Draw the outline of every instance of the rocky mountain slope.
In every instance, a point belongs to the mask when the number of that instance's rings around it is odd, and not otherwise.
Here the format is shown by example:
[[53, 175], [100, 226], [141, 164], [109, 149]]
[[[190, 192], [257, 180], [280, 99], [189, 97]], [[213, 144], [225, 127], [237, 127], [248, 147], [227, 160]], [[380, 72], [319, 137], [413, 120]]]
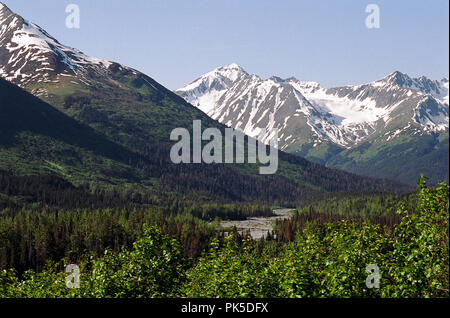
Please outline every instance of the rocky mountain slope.
[[[262, 128], [267, 129], [267, 134], [259, 139], [266, 141], [271, 128], [277, 128], [279, 132], [279, 146], [282, 150], [300, 155], [317, 162], [367, 175], [383, 177], [414, 183], [421, 172], [426, 172], [433, 181], [448, 179], [448, 160], [435, 160], [435, 167], [421, 167], [418, 163], [426, 157], [433, 157], [433, 152], [439, 157], [445, 144], [438, 144], [448, 139], [449, 115], [448, 78], [437, 82], [424, 77], [414, 78], [397, 71], [379, 80], [367, 84], [326, 89], [316, 82], [304, 82], [294, 78], [283, 79], [274, 76], [268, 79], [249, 74], [235, 63], [228, 66], [217, 68], [175, 92], [211, 117], [228, 126], [239, 129], [251, 136], [258, 137]], [[414, 151], [402, 153], [397, 145], [406, 143], [405, 139], [419, 146]], [[408, 162], [391, 160], [392, 153], [396, 156], [408, 155]], [[423, 140], [434, 140], [431, 145]], [[408, 173], [403, 173], [401, 169], [406, 169]], [[374, 145], [378, 145], [377, 150], [373, 149]], [[378, 169], [373, 168], [375, 162]], [[383, 172], [378, 167], [384, 167]]]

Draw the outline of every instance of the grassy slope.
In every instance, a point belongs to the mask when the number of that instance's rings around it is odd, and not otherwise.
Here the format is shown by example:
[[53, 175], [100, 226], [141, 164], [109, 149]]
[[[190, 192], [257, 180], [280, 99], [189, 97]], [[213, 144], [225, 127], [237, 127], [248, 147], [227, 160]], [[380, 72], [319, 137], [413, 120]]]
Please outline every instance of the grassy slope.
[[55, 173], [76, 184], [87, 182], [111, 185], [131, 184], [147, 187], [156, 183], [161, 185], [164, 191], [182, 192], [188, 188], [199, 197], [214, 198], [218, 196], [234, 201], [248, 199], [268, 201], [283, 201], [306, 200], [330, 191], [347, 191], [356, 189], [396, 191], [403, 191], [407, 188], [398, 184], [365, 178], [328, 169], [291, 155], [281, 154], [278, 174], [271, 176], [259, 176], [256, 165], [198, 165], [176, 166], [170, 163], [169, 152], [170, 146], [169, 135], [173, 128], [180, 127], [191, 128], [193, 119], [201, 119], [203, 128], [212, 127], [225, 128], [173, 93], [143, 74], [117, 68], [110, 77], [90, 78], [91, 86], [64, 78], [58, 83], [41, 83], [25, 88], [31, 91], [44, 87], [49, 93], [43, 99], [45, 103], [2, 81], [2, 107], [8, 116], [2, 116], [4, 124], [0, 146], [1, 168], [22, 174], [39, 173]]
[[38, 174], [55, 173], [75, 183], [97, 181], [116, 184], [134, 180], [139, 180], [138, 171], [133, 170], [129, 163], [137, 160], [138, 156], [131, 151], [113, 142], [90, 127], [77, 121], [62, 113], [46, 103], [4, 80], [0, 79], [0, 114], [0, 169], [14, 171], [19, 174]]
[[415, 184], [420, 173], [425, 174], [429, 179], [430, 183], [434, 184], [441, 181], [448, 180], [449, 166], [449, 134], [448, 131], [439, 135], [425, 135], [421, 136], [406, 134], [400, 136], [388, 142], [366, 142], [353, 149], [344, 151], [327, 162], [327, 166], [354, 172], [358, 174], [371, 176], [388, 178], [410, 184]]

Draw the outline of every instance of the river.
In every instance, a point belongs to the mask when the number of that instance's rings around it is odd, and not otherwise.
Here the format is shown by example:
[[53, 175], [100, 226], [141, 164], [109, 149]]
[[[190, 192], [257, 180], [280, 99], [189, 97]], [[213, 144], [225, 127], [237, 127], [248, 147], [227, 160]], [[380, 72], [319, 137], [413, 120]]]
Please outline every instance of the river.
[[250, 234], [253, 239], [259, 239], [267, 235], [267, 232], [273, 230], [273, 225], [275, 220], [286, 219], [290, 218], [295, 210], [293, 209], [276, 209], [272, 212], [276, 215], [272, 217], [253, 217], [246, 220], [238, 221], [221, 221], [220, 224], [223, 227], [227, 228], [235, 226], [240, 233], [250, 230]]

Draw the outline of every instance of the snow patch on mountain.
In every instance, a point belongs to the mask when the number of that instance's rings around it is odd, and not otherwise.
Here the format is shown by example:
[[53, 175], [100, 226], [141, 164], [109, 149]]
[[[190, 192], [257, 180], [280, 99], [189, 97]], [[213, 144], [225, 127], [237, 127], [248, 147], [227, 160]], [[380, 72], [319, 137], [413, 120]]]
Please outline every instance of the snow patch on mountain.
[[23, 86], [31, 82], [58, 82], [61, 76], [70, 77], [80, 76], [87, 83], [89, 83], [88, 77], [83, 74], [91, 73], [102, 75], [107, 74], [109, 67], [114, 63], [106, 60], [87, 56], [79, 50], [63, 45], [53, 38], [44, 30], [37, 25], [24, 19], [10, 11], [3, 3], [0, 8], [0, 46], [3, 50], [0, 54], [0, 76], [20, 86]]
[[[250, 75], [241, 67], [237, 63], [215, 69], [175, 92], [214, 119], [240, 130], [253, 137], [257, 137], [261, 129], [278, 128], [282, 149], [293, 143], [300, 142], [299, 135], [308, 136], [314, 147], [327, 140], [342, 147], [349, 148], [364, 140], [378, 131], [392, 125], [409, 113], [413, 122], [419, 124], [425, 132], [435, 132], [448, 129], [448, 80], [435, 81], [422, 77], [415, 79], [397, 71], [379, 80], [367, 84], [326, 89], [316, 82], [304, 82], [292, 77], [285, 80], [275, 76], [268, 79], [263, 79], [256, 75]], [[387, 138], [393, 138], [400, 133], [391, 133]], [[264, 135], [263, 142], [268, 137]]]

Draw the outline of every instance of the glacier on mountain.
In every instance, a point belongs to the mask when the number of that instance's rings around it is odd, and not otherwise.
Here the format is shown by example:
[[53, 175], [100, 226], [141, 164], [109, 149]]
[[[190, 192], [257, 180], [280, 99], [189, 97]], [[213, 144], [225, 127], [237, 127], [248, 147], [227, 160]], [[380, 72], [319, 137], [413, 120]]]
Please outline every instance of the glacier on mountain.
[[[274, 76], [265, 80], [254, 74], [249, 74], [238, 64], [234, 63], [227, 66], [216, 68], [175, 92], [214, 119], [254, 137], [258, 136], [260, 129], [279, 128], [280, 146], [282, 150], [293, 144], [303, 142], [300, 138], [305, 139], [315, 147], [323, 142], [331, 142], [341, 147], [350, 148], [380, 131], [394, 129], [394, 131], [410, 128], [412, 123], [419, 125], [423, 133], [438, 132], [448, 129], [449, 114], [448, 107], [448, 79], [437, 81], [430, 80], [425, 77], [414, 78], [397, 71], [379, 80], [361, 85], [340, 87], [327, 89], [315, 82], [304, 82], [293, 77], [284, 79]], [[399, 134], [386, 134], [391, 139]], [[404, 121], [405, 116], [409, 116], [410, 120]]]

